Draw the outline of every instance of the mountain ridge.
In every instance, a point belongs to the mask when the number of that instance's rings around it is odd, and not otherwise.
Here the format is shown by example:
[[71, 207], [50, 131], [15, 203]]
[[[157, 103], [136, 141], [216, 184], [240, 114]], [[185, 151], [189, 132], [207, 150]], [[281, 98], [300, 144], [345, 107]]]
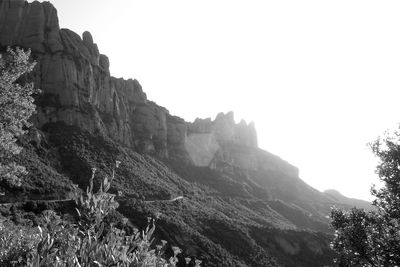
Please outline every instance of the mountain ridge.
[[352, 205], [359, 208], [363, 208], [367, 210], [373, 210], [374, 208], [370, 202], [364, 200], [353, 198], [352, 198], [345, 196], [337, 190], [333, 189], [328, 189], [323, 191], [323, 193], [328, 195], [334, 198], [335, 200], [345, 204]]
[[[55, 195], [66, 197], [70, 183], [76, 183], [83, 189], [87, 184], [91, 168], [97, 166], [101, 178], [111, 171], [109, 165], [117, 159], [122, 162], [112, 189], [114, 193], [121, 192], [119, 211], [140, 227], [147, 216], [162, 213], [163, 217], [159, 222], [159, 235], [176, 245], [183, 247], [187, 255], [202, 256], [206, 266], [319, 266], [327, 263], [334, 256], [328, 245], [332, 232], [327, 218], [333, 205], [351, 209], [351, 203], [345, 199], [318, 191], [299, 178], [297, 168], [277, 156], [258, 148], [257, 134], [253, 123], [235, 123], [233, 112], [219, 113], [215, 119], [197, 119], [193, 122], [187, 122], [181, 118], [171, 115], [167, 109], [149, 101], [138, 80], [115, 78], [110, 75], [108, 57], [100, 53], [89, 32], [83, 32], [82, 37], [67, 29], [60, 29], [56, 9], [48, 2], [27, 2], [23, 0], [0, 0], [0, 50], [4, 51], [7, 46], [18, 46], [31, 49], [33, 57], [38, 63], [33, 73], [26, 77], [26, 81], [31, 81], [44, 92], [36, 97], [37, 114], [31, 118], [35, 126], [24, 142], [25, 152], [19, 159], [20, 163], [27, 166], [30, 174], [22, 189], [27, 196], [42, 195], [49, 197]], [[146, 202], [142, 200], [169, 199], [183, 195], [183, 201], [170, 203]], [[6, 197], [15, 198], [22, 192], [9, 189]]]

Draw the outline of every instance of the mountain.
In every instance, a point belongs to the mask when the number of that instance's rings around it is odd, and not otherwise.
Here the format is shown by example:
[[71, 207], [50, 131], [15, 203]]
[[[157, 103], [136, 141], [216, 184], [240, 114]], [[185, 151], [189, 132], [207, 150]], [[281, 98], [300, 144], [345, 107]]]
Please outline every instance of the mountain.
[[374, 208], [370, 202], [362, 200], [351, 198], [349, 198], [343, 195], [338, 191], [333, 189], [328, 189], [330, 190], [325, 190], [324, 193], [325, 194], [332, 198], [335, 201], [340, 203], [347, 204], [347, 205], [368, 210], [373, 210]]
[[[24, 79], [32, 82], [44, 92], [36, 96], [37, 112], [32, 118], [34, 126], [28, 135], [20, 140], [25, 149], [16, 160], [30, 172], [19, 189], [0, 185], [5, 194], [0, 200], [4, 202], [20, 200], [68, 199], [73, 190], [72, 183], [86, 189], [93, 166], [99, 170], [97, 182], [112, 171], [113, 161], [122, 161], [111, 190], [118, 195], [119, 212], [139, 228], [145, 225], [147, 216], [159, 216], [156, 236], [182, 248], [185, 255], [194, 255], [203, 260], [204, 266], [323, 266], [330, 263], [334, 255], [329, 246], [332, 235], [329, 218], [330, 208], [334, 205], [344, 208], [366, 203], [351, 200], [328, 192], [322, 193], [308, 185], [299, 178], [297, 168], [277, 156], [258, 148], [254, 124], [242, 121], [236, 125], [232, 112], [218, 114], [215, 119], [197, 119], [191, 123], [170, 114], [168, 110], [147, 99], [138, 81], [120, 79], [110, 76], [108, 57], [100, 53], [89, 32], [84, 32], [82, 37], [67, 29], [60, 29], [56, 9], [48, 2], [27, 2], [23, 0], [0, 0], [0, 50], [4, 52], [7, 46], [18, 46], [31, 49], [34, 60], [38, 62], [33, 72]], [[66, 212], [67, 207], [54, 206], [60, 212]], [[179, 201], [160, 201], [181, 197]]]

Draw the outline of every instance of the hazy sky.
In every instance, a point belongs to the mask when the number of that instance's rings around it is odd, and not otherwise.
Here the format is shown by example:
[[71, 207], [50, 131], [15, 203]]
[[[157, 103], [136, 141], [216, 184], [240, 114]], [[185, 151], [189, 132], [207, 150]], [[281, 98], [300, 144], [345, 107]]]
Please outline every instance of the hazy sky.
[[112, 76], [138, 79], [150, 99], [167, 108], [173, 114], [190, 121], [198, 117], [214, 117], [219, 112], [234, 111], [236, 120], [255, 121], [260, 146], [299, 167], [301, 178], [319, 190], [334, 188], [348, 196], [369, 199], [369, 188], [377, 179], [374, 170], [376, 162], [366, 144], [372, 141], [386, 129], [395, 127], [400, 120], [400, 1], [302, 0], [287, 1], [245, 0], [167, 0], [51, 0], [58, 10], [61, 27], [69, 28], [80, 34], [86, 30], [90, 31], [101, 52], [110, 58]]

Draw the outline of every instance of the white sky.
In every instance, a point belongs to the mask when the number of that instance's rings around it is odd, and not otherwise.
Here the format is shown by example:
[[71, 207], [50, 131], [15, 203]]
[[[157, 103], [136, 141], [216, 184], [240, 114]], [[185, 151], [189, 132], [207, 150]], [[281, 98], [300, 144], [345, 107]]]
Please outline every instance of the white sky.
[[150, 99], [168, 108], [171, 113], [192, 122], [196, 117], [215, 117], [218, 112], [234, 110], [236, 120], [256, 121], [260, 147], [274, 153], [300, 168], [300, 177], [319, 190], [334, 188], [351, 197], [370, 199], [369, 188], [377, 179], [374, 170], [376, 162], [366, 145], [388, 128], [393, 128], [400, 120], [400, 1], [302, 0], [287, 1], [245, 0], [157, 0], [49, 0], [57, 7], [61, 26], [73, 30], [79, 34], [86, 30], [90, 31], [101, 52], [110, 58], [112, 76], [138, 79]]

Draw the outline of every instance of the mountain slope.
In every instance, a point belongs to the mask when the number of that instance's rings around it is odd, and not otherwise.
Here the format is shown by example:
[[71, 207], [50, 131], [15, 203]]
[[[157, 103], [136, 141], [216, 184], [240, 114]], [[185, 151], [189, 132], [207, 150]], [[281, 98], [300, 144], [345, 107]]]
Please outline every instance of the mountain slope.
[[[7, 46], [19, 46], [32, 49], [33, 58], [39, 63], [33, 73], [26, 78], [44, 91], [36, 98], [37, 114], [31, 119], [36, 128], [31, 129], [31, 134], [21, 141], [26, 150], [16, 159], [31, 172], [20, 190], [0, 185], [6, 192], [1, 201], [32, 199], [66, 199], [72, 191], [72, 183], [78, 184], [82, 188], [86, 188], [93, 166], [98, 169], [98, 179], [110, 173], [114, 161], [122, 161], [111, 190], [117, 194], [120, 205], [119, 211], [140, 228], [145, 224], [147, 216], [159, 216], [157, 238], [163, 238], [183, 248], [185, 255], [195, 255], [204, 261], [205, 266], [322, 266], [329, 263], [333, 256], [329, 246], [331, 235], [328, 216], [332, 205], [348, 208], [354, 203], [340, 197], [315, 190], [298, 177], [298, 169], [275, 155], [258, 148], [254, 124], [235, 123], [232, 112], [218, 114], [215, 119], [198, 119], [191, 123], [170, 114], [168, 110], [147, 99], [138, 81], [118, 79], [110, 76], [108, 58], [101, 54], [90, 33], [85, 32], [82, 37], [67, 29], [60, 29], [56, 9], [49, 3], [28, 3], [22, 0], [0, 0], [0, 50], [4, 51]], [[179, 201], [158, 201], [172, 199], [183, 195]]]
[[366, 201], [352, 198], [349, 198], [343, 195], [338, 191], [333, 189], [329, 189], [331, 190], [325, 190], [324, 193], [325, 194], [332, 198], [334, 201], [348, 205], [353, 207], [362, 208], [367, 210], [371, 210], [374, 209], [374, 208], [371, 203]]
[[[167, 240], [173, 245], [180, 246], [186, 255], [202, 259], [205, 266], [317, 266], [322, 263], [328, 264], [334, 254], [329, 248], [330, 235], [322, 232], [318, 233], [306, 229], [321, 227], [328, 231], [326, 225], [308, 218], [307, 214], [283, 202], [277, 204], [275, 200], [270, 200], [265, 190], [254, 184], [252, 191], [238, 183], [242, 175], [238, 169], [233, 173], [223, 172], [204, 167], [197, 167], [189, 164], [181, 166], [177, 173], [172, 169], [179, 169], [170, 162], [165, 162], [152, 156], [140, 154], [111, 140], [98, 135], [94, 135], [75, 126], [69, 126], [62, 123], [52, 123], [44, 126], [41, 143], [34, 143], [28, 138], [24, 144], [26, 149], [36, 153], [21, 156], [29, 170], [39, 161], [46, 161], [50, 154], [54, 165], [47, 166], [53, 171], [63, 177], [69, 177], [71, 181], [85, 188], [89, 180], [91, 168], [96, 167], [98, 171], [95, 181], [96, 186], [106, 174], [111, 175], [112, 162], [116, 160], [122, 161], [114, 179], [112, 191], [118, 195], [119, 211], [139, 227], [144, 227], [148, 216], [157, 217], [157, 238]], [[36, 190], [52, 184], [52, 176], [42, 175], [30, 177], [30, 183], [35, 184], [40, 181], [36, 188], [25, 188], [25, 196], [30, 199], [35, 195]], [[52, 196], [66, 197], [64, 188], [53, 187]], [[172, 202], [159, 200], [173, 199], [178, 196], [183, 196], [182, 200]], [[21, 193], [10, 190], [6, 196], [13, 196]], [[284, 208], [289, 209], [288, 215], [280, 211]], [[220, 185], [227, 185], [224, 189]], [[294, 215], [293, 210], [299, 214]]]

